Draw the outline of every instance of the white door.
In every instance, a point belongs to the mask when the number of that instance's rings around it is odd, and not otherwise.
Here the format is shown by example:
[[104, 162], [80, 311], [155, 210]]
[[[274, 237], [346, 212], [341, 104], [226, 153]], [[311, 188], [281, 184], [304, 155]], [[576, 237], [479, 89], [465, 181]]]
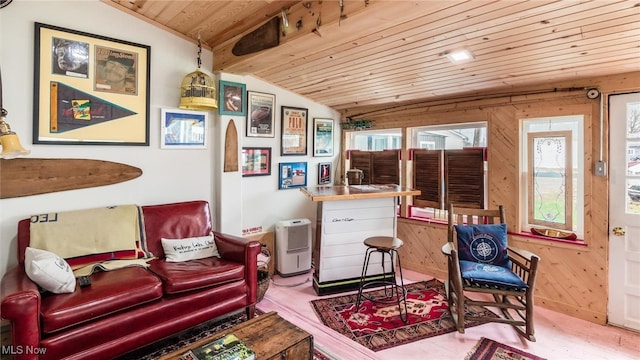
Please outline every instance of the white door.
[[610, 143], [610, 175], [609, 244], [610, 255], [608, 319], [610, 324], [640, 330], [640, 93], [609, 95]]

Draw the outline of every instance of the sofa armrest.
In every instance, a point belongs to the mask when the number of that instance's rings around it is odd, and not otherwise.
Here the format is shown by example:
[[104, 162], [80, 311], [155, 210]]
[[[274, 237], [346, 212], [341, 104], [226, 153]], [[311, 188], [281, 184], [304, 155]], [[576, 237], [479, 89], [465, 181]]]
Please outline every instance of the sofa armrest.
[[239, 237], [214, 231], [214, 238], [218, 251], [223, 259], [245, 264], [245, 278], [247, 282], [249, 294], [249, 303], [254, 305], [257, 301], [257, 257], [261, 250], [261, 244], [257, 241], [253, 240], [249, 240]]
[[4, 319], [11, 321], [12, 343], [15, 346], [38, 348], [40, 341], [40, 325], [39, 321], [40, 313], [41, 297], [37, 285], [32, 281], [28, 277], [22, 266], [17, 265], [8, 270], [3, 277], [0, 284], [1, 303], [0, 304], [0, 316]]

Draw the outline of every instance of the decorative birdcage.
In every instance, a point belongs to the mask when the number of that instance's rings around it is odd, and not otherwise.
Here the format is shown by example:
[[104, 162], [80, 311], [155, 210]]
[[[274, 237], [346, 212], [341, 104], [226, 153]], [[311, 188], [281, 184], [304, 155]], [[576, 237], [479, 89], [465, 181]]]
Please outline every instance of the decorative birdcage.
[[200, 57], [202, 50], [200, 36], [198, 34], [198, 44], [197, 69], [184, 77], [182, 81], [181, 90], [180, 108], [185, 109], [200, 110], [218, 109], [215, 84], [213, 78], [200, 70], [201, 64], [201, 57]]
[[218, 105], [216, 95], [216, 90], [214, 80], [208, 75], [199, 70], [197, 70], [186, 75], [182, 80], [181, 91], [180, 108], [184, 109], [201, 110], [217, 109]]

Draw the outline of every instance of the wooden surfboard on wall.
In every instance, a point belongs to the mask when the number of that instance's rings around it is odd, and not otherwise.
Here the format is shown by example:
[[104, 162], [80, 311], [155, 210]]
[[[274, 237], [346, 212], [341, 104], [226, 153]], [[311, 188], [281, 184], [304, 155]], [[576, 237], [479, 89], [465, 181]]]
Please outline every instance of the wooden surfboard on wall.
[[277, 15], [257, 29], [243, 36], [234, 46], [231, 53], [236, 56], [240, 56], [250, 54], [274, 47], [279, 45], [280, 27], [280, 19]]
[[238, 136], [236, 127], [234, 121], [230, 120], [226, 130], [225, 138], [224, 161], [224, 172], [233, 172], [238, 171]]
[[52, 159], [30, 158], [19, 158], [10, 160], [0, 159], [0, 199], [10, 198], [101, 186], [119, 183], [139, 177], [142, 173], [141, 169], [124, 164], [109, 161], [85, 159]]

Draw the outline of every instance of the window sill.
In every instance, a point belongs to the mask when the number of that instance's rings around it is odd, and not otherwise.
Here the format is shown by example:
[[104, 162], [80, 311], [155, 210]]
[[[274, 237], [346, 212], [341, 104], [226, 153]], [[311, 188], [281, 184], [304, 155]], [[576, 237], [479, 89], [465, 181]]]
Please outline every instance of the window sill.
[[[508, 232], [509, 235], [514, 236], [520, 240], [521, 240], [539, 243], [537, 242], [548, 244], [550, 243], [556, 245], [567, 245], [583, 247], [588, 247], [588, 245], [585, 241], [580, 239], [576, 240], [571, 240], [559, 239], [536, 235], [530, 232]], [[424, 223], [448, 226], [448, 220], [430, 218], [418, 217], [400, 217], [399, 215], [398, 219], [404, 219]]]
[[409, 220], [413, 220], [419, 222], [433, 224], [438, 224], [447, 226], [448, 224], [448, 220], [444, 219], [440, 219], [421, 217], [412, 216], [406, 217], [402, 217], [398, 216], [398, 218], [406, 219]]
[[580, 239], [574, 240], [559, 239], [537, 235], [530, 232], [508, 232], [509, 235], [517, 236], [519, 238], [524, 238], [528, 240], [535, 240], [535, 242], [541, 241], [541, 242], [557, 244], [578, 246], [582, 247], [586, 247], [589, 245], [585, 241]]

